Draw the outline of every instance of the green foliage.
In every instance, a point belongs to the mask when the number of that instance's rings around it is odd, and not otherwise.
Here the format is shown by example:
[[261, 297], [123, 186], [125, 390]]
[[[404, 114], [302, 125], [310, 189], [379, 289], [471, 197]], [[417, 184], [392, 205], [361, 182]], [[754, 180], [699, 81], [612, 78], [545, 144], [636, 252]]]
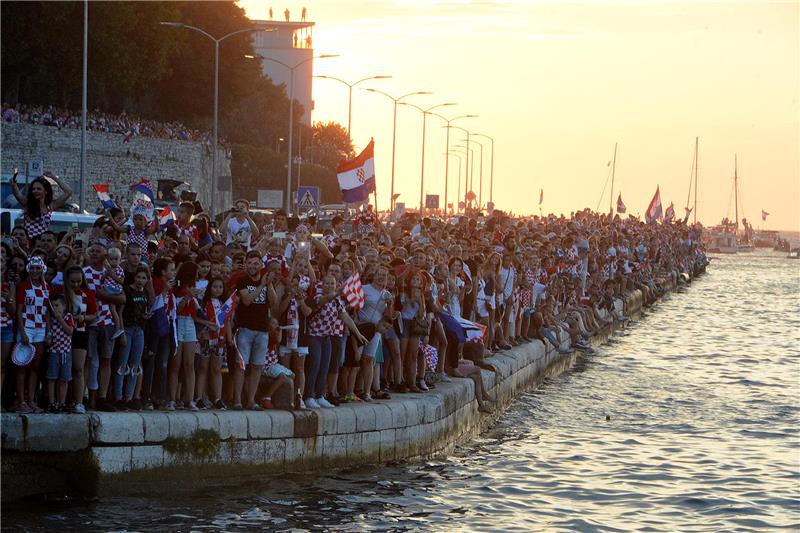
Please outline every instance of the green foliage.
[[200, 459], [206, 459], [215, 455], [219, 447], [220, 441], [220, 436], [216, 431], [208, 429], [194, 431], [191, 437], [185, 438], [179, 438], [171, 437], [166, 440], [163, 445], [164, 449], [172, 454], [181, 455], [186, 455], [188, 454]]

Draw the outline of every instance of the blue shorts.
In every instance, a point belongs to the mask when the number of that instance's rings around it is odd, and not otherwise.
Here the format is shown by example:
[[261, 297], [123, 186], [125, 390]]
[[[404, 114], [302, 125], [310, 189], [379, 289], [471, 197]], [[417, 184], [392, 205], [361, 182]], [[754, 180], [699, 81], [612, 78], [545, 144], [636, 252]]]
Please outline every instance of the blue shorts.
[[176, 323], [176, 334], [178, 343], [185, 342], [197, 342], [197, 334], [194, 319], [188, 316], [178, 316]]
[[268, 334], [265, 332], [247, 329], [248, 328], [239, 328], [235, 336], [236, 346], [245, 366], [249, 364], [259, 366], [264, 366], [266, 359], [268, 344]]
[[71, 352], [61, 353], [54, 353], [50, 352], [47, 356], [47, 366], [46, 379], [51, 380], [60, 380], [68, 382], [72, 381], [72, 357]]
[[13, 327], [9, 326], [10, 327], [3, 327], [0, 331], [0, 342], [5, 343], [3, 344], [10, 343], [14, 343], [16, 338], [15, 331]]

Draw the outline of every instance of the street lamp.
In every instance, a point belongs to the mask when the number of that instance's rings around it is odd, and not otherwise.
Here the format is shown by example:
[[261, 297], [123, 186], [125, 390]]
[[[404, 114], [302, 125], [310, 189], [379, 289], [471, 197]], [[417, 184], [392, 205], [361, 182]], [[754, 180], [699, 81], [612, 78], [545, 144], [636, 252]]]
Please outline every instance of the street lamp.
[[[447, 205], [448, 193], [449, 169], [449, 160], [450, 148], [449, 143], [450, 129], [449, 127], [451, 123], [457, 120], [465, 118], [476, 118], [479, 116], [473, 114], [461, 115], [448, 120], [443, 116], [435, 113], [431, 113], [443, 119], [447, 123], [446, 146], [446, 150], [445, 154], [446, 158], [445, 186], [444, 203], [445, 207]], [[459, 171], [460, 173], [460, 166]]]
[[388, 79], [392, 77], [383, 75], [366, 77], [353, 83], [349, 83], [342, 79], [336, 77], [324, 75], [317, 75], [316, 78], [328, 79], [340, 82], [348, 86], [348, 128], [347, 126], [348, 137], [351, 141], [351, 122], [352, 100], [352, 91], [355, 86], [365, 81], [381, 79]]
[[[458, 188], [456, 205], [454, 211], [454, 212], [458, 212], [457, 203], [458, 199], [460, 196], [461, 167], [462, 161], [461, 155], [455, 152], [449, 150], [444, 154], [447, 159], [451, 155], [459, 160], [458, 167]], [[445, 200], [445, 213], [447, 213], [447, 204]]]
[[449, 102], [435, 105], [425, 109], [410, 103], [405, 102], [401, 102], [401, 105], [405, 105], [413, 107], [422, 112], [423, 117], [422, 140], [421, 174], [420, 189], [420, 214], [423, 213], [424, 204], [423, 199], [424, 177], [425, 151], [426, 116], [431, 113], [432, 110], [442, 107], [456, 105], [455, 103]]
[[[458, 129], [462, 131], [466, 134], [466, 149], [469, 150], [470, 133], [467, 129], [452, 125], [447, 124], [446, 128], [454, 128]], [[465, 185], [469, 175], [469, 157], [467, 157], [465, 164]], [[465, 186], [465, 195], [464, 199], [465, 207], [465, 214], [468, 214], [467, 209], [467, 191]], [[469, 156], [469, 154], [466, 155]]]
[[494, 138], [484, 134], [478, 133], [473, 133], [474, 136], [483, 137], [489, 139], [491, 142], [491, 153], [490, 174], [489, 197], [489, 202], [493, 203], [493, 172], [494, 164], [493, 166], [494, 156]]
[[463, 144], [454, 145], [455, 148], [460, 148], [465, 149], [466, 160], [465, 167], [465, 194], [464, 198], [465, 208], [465, 214], [468, 210], [467, 206], [469, 205], [468, 198], [469, 193], [474, 194], [473, 188], [474, 164], [474, 148], [469, 148]]
[[[287, 213], [292, 211], [291, 197], [292, 175], [293, 130], [294, 77], [294, 71], [299, 67], [306, 63], [315, 59], [320, 59], [338, 57], [338, 54], [326, 54], [310, 57], [292, 66], [276, 59], [256, 54], [257, 55], [245, 55], [246, 58], [252, 59], [270, 60], [281, 65], [290, 70], [289, 111], [288, 155], [287, 168], [287, 194], [285, 202], [285, 206]], [[299, 179], [298, 181], [298, 189], [299, 187]]]
[[[480, 146], [480, 158], [479, 163], [480, 167], [479, 176], [479, 188], [478, 205], [480, 211], [482, 204], [482, 171], [483, 165], [482, 161], [483, 153], [483, 144], [477, 141], [473, 140], [471, 141]], [[478, 135], [473, 133], [472, 135], [474, 136]]]
[[215, 213], [215, 209], [216, 197], [218, 192], [217, 175], [218, 122], [219, 82], [219, 51], [220, 43], [232, 36], [244, 33], [257, 32], [274, 32], [274, 28], [265, 29], [261, 28], [247, 28], [231, 32], [219, 38], [216, 38], [204, 30], [200, 28], [182, 23], [172, 22], [159, 22], [160, 25], [181, 29], [185, 29], [197, 32], [214, 42], [215, 46], [214, 77], [214, 97], [212, 155], [212, 161], [211, 192], [209, 206], [212, 217]]
[[395, 170], [396, 133], [397, 104], [406, 98], [415, 95], [428, 95], [433, 93], [426, 91], [417, 91], [405, 94], [397, 98], [393, 97], [387, 93], [373, 88], [366, 88], [364, 90], [386, 96], [393, 101], [393, 129], [392, 152], [391, 180], [390, 211], [394, 212], [394, 208], [396, 197], [394, 192]]

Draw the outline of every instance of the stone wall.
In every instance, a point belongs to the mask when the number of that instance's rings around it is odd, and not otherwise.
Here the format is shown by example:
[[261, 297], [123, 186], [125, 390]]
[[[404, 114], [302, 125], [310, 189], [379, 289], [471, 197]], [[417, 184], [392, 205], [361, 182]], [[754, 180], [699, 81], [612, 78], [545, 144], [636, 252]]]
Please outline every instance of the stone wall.
[[[204, 143], [134, 136], [128, 143], [123, 143], [124, 135], [89, 131], [87, 135], [87, 158], [86, 189], [87, 211], [92, 212], [100, 206], [91, 184], [109, 183], [111, 192], [120, 196], [123, 206], [130, 205], [130, 185], [142, 178], [150, 179], [155, 186], [155, 180], [168, 178], [188, 182], [198, 194], [198, 199], [207, 209], [211, 195], [211, 153]], [[1, 167], [3, 175], [10, 175], [16, 165], [24, 175], [28, 160], [42, 160], [45, 169], [63, 178], [73, 187], [74, 195], [71, 201], [78, 203], [79, 193], [78, 183], [80, 172], [80, 130], [65, 129], [27, 124], [14, 124], [2, 123]], [[216, 201], [219, 209], [228, 207], [231, 203], [230, 182], [230, 162], [221, 148], [218, 157], [219, 189]]]
[[[2, 464], [3, 500], [55, 490], [96, 492], [131, 494], [152, 489], [152, 480], [183, 479], [223, 482], [234, 478], [275, 473], [338, 468], [427, 457], [450, 451], [455, 445], [479, 435], [495, 418], [478, 412], [471, 379], [454, 379], [452, 383], [440, 383], [429, 393], [396, 395], [392, 400], [346, 405], [331, 409], [293, 411], [271, 410], [260, 412], [237, 411], [90, 413], [86, 415], [2, 415]], [[487, 359], [496, 371], [481, 370], [484, 386], [497, 401], [496, 417], [519, 393], [570, 367], [577, 357], [575, 353], [562, 355], [537, 340]], [[175, 452], [175, 443], [192, 439], [201, 430], [209, 430], [219, 441], [210, 453]], [[640, 291], [633, 291], [625, 301], [626, 314], [636, 316], [643, 303]], [[620, 324], [609, 326], [591, 340], [595, 345], [605, 341]], [[661, 282], [673, 289], [675, 280], [666, 279]]]

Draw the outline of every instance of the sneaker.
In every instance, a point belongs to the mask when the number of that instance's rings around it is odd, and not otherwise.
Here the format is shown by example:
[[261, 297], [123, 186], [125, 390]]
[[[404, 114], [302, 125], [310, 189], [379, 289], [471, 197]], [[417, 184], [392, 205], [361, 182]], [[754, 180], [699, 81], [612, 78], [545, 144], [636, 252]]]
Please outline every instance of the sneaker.
[[274, 406], [271, 400], [271, 398], [267, 397], [265, 397], [261, 399], [260, 404], [263, 409], [274, 409]]
[[227, 406], [226, 405], [221, 399], [217, 399], [213, 404], [213, 408], [220, 410], [227, 410]]
[[424, 380], [425, 379], [419, 379], [417, 383], [417, 386], [420, 390], [425, 391], [429, 391], [429, 389]]
[[436, 377], [439, 381], [443, 382], [448, 383], [452, 382], [452, 379], [444, 372], [439, 372]]
[[257, 403], [253, 403], [247, 407], [247, 410], [256, 411], [263, 411], [263, 408]]
[[316, 401], [319, 406], [323, 408], [333, 408], [334, 406], [323, 397], [316, 399]]
[[86, 414], [86, 409], [83, 403], [79, 403], [74, 406], [73, 411], [76, 414]]
[[51, 403], [46, 407], [46, 412], [51, 414], [55, 414], [59, 412], [59, 408], [57, 403]]
[[113, 334], [111, 338], [112, 340], [117, 338], [125, 334], [125, 333], [124, 329], [117, 329]]
[[301, 409], [307, 409], [307, 407], [305, 401], [301, 398], [299, 401], [299, 407]]
[[175, 411], [176, 409], [176, 402], [174, 401], [168, 401], [165, 405], [165, 409], [168, 411]]
[[152, 401], [147, 401], [144, 405], [143, 409], [147, 411], [154, 411], [155, 407]]
[[199, 409], [194, 401], [190, 401], [187, 408], [190, 411], [196, 412], [200, 410]]
[[367, 393], [360, 398], [365, 402], [372, 402], [373, 400], [371, 394]]
[[309, 398], [305, 403], [306, 407], [309, 409], [317, 409], [321, 407], [317, 401], [313, 398]]
[[207, 399], [203, 399], [202, 401], [201, 399], [201, 408], [204, 409], [212, 409], [214, 408], [214, 404]]

